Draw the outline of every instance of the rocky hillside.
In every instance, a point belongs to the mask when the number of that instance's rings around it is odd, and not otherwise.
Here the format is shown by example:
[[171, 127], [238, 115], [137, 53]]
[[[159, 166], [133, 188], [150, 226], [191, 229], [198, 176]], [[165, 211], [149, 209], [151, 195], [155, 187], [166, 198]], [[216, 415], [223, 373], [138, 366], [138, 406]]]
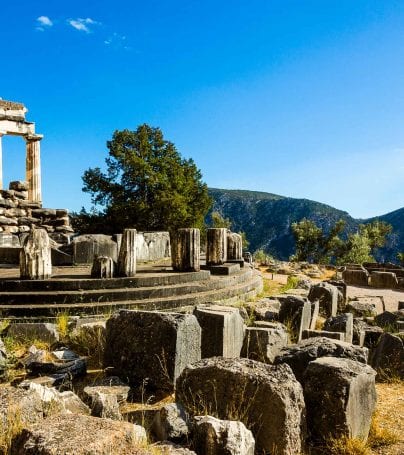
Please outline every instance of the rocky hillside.
[[[219, 211], [222, 215], [232, 220], [232, 230], [245, 232], [250, 243], [250, 250], [254, 251], [261, 248], [280, 259], [286, 260], [294, 251], [294, 240], [290, 229], [291, 223], [306, 218], [312, 220], [326, 231], [338, 220], [342, 218], [346, 221], [346, 234], [355, 230], [359, 224], [372, 221], [376, 218], [366, 220], [354, 219], [346, 212], [334, 208], [325, 204], [305, 199], [298, 199], [281, 196], [269, 193], [243, 190], [230, 190], [211, 188], [209, 192], [214, 201], [213, 210]], [[387, 246], [378, 253], [378, 260], [395, 260], [398, 251], [404, 251], [404, 208], [403, 208], [377, 218], [389, 223], [393, 226], [393, 232], [389, 237]]]

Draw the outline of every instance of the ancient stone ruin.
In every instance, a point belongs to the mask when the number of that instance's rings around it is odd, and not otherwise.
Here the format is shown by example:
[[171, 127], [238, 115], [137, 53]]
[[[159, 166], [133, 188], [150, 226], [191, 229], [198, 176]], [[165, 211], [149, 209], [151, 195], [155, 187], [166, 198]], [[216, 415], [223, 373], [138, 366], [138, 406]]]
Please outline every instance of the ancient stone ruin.
[[[27, 139], [27, 183], [13, 181], [8, 192], [1, 189], [0, 248], [7, 275], [0, 279], [0, 379], [8, 383], [0, 388], [0, 426], [7, 436], [8, 452], [15, 454], [57, 453], [94, 454], [149, 454], [161, 449], [162, 453], [209, 455], [251, 455], [258, 454], [297, 455], [328, 446], [330, 438], [356, 438], [364, 444], [368, 439], [376, 403], [376, 379], [404, 378], [404, 349], [402, 333], [404, 321], [404, 300], [395, 308], [377, 308], [372, 302], [349, 299], [350, 285], [400, 289], [403, 269], [380, 264], [351, 265], [342, 270], [343, 282], [337, 276], [322, 282], [319, 268], [307, 272], [308, 264], [299, 264], [307, 273], [294, 288], [263, 295], [263, 276], [243, 257], [242, 236], [223, 228], [208, 229], [205, 240], [197, 228], [182, 228], [171, 234], [167, 232], [137, 232], [136, 225], [112, 236], [97, 234], [73, 236], [67, 211], [41, 208], [39, 154], [39, 136], [34, 133], [34, 125], [25, 121], [25, 107], [17, 103], [0, 102], [0, 128], [7, 134], [19, 134]], [[11, 385], [9, 374], [11, 366], [20, 368]], [[14, 435], [11, 416], [18, 416], [18, 431]], [[13, 248], [18, 252], [17, 259], [4, 249]]]

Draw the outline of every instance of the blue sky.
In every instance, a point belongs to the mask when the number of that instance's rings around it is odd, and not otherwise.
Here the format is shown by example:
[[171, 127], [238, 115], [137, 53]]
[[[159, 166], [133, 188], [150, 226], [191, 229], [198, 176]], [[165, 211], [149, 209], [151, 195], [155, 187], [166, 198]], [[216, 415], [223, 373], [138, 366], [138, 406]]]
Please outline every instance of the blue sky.
[[[389, 212], [404, 205], [404, 1], [318, 0], [261, 0], [105, 1], [21, 0], [17, 2], [2, 2], [0, 37], [1, 49], [0, 98], [25, 102], [29, 110], [27, 118], [36, 122], [37, 132], [45, 135], [42, 145], [43, 198], [45, 206], [78, 210], [82, 206], [90, 207], [90, 198], [81, 191], [81, 176], [88, 167], [103, 166], [107, 151], [105, 144], [115, 129], [134, 129], [143, 122], [161, 127], [167, 139], [174, 142], [182, 155], [194, 159], [209, 187], [260, 190], [295, 197], [317, 200], [347, 211], [353, 216], [365, 218]], [[25, 153], [23, 139], [5, 137], [3, 141], [4, 181], [24, 179]]]

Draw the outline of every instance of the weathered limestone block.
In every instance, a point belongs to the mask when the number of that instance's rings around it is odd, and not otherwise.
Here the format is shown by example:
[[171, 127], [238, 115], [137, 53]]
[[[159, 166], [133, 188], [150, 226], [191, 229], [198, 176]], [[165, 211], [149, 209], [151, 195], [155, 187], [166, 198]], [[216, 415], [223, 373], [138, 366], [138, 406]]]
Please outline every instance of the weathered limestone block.
[[113, 278], [114, 274], [114, 263], [111, 257], [105, 256], [96, 256], [94, 259], [91, 271], [91, 277], [96, 278]]
[[96, 455], [134, 453], [146, 442], [146, 433], [143, 427], [126, 422], [119, 422], [108, 419], [103, 419], [89, 416], [69, 414], [64, 414], [48, 418], [22, 431], [21, 435], [16, 439], [12, 446], [12, 454], [17, 455], [35, 455], [40, 454], [45, 455], [66, 454], [85, 455], [89, 454]]
[[10, 190], [21, 191], [28, 191], [29, 187], [28, 186], [28, 182], [26, 181], [11, 181], [9, 184], [9, 188]]
[[172, 403], [165, 405], [156, 413], [152, 423], [152, 431], [159, 441], [167, 441], [180, 442], [186, 439], [190, 433], [188, 418], [183, 408], [176, 403]]
[[392, 272], [372, 271], [370, 278], [370, 283], [372, 287], [393, 289], [398, 287], [398, 282], [396, 274]]
[[247, 327], [245, 331], [244, 341], [240, 356], [265, 363], [273, 363], [274, 359], [279, 353], [281, 349], [287, 345], [288, 339], [288, 334], [284, 330], [273, 328]]
[[34, 323], [26, 323], [20, 322], [18, 323], [11, 323], [7, 329], [7, 336], [11, 337], [16, 340], [23, 341], [31, 340], [32, 341], [37, 340], [52, 344], [59, 341], [59, 334], [55, 324], [49, 323], [40, 323], [42, 322]]
[[243, 253], [242, 238], [240, 234], [234, 233], [229, 232], [227, 235], [227, 259], [230, 260], [242, 260], [243, 258]]
[[61, 413], [67, 414], [69, 413], [86, 415], [90, 415], [90, 409], [76, 394], [71, 391], [60, 392], [54, 388], [44, 386], [38, 383], [32, 382], [28, 384], [28, 390], [39, 396], [43, 407], [44, 408], [54, 406], [52, 413], [56, 413], [56, 408]]
[[227, 259], [227, 228], [209, 228], [207, 231], [206, 261], [208, 266], [213, 265], [221, 265], [225, 263]]
[[42, 401], [40, 396], [33, 390], [25, 390], [21, 388], [17, 388], [7, 385], [3, 385], [0, 388], [0, 421], [6, 424], [2, 429], [5, 433], [7, 430], [7, 424], [11, 424], [14, 423], [13, 416], [18, 415], [22, 425], [33, 424], [43, 419], [44, 416], [60, 412], [60, 408], [56, 406], [52, 408], [47, 405]]
[[254, 315], [255, 320], [259, 320], [271, 322], [278, 321], [279, 317], [280, 307], [280, 301], [275, 298], [264, 298], [255, 302], [253, 309]]
[[109, 236], [101, 234], [88, 234], [75, 237], [72, 241], [73, 253], [73, 259], [75, 264], [92, 264], [93, 260], [95, 256], [106, 256], [110, 257], [116, 262], [118, 258], [118, 254], [117, 243]]
[[49, 237], [45, 230], [41, 229], [35, 229], [25, 238], [22, 250], [20, 252], [20, 275], [22, 279], [49, 279], [52, 273], [51, 252], [51, 247]]
[[94, 321], [92, 322], [80, 323], [72, 330], [69, 336], [69, 340], [70, 344], [80, 355], [91, 356], [93, 362], [98, 363], [100, 367], [103, 361], [106, 339], [106, 325], [105, 321]]
[[324, 324], [323, 330], [327, 331], [336, 332], [344, 332], [344, 341], [351, 343], [353, 342], [353, 313], [344, 313], [328, 319], [327, 319]]
[[0, 216], [0, 225], [12, 226], [16, 226], [18, 225], [18, 221], [16, 218], [12, 218], [5, 216]]
[[382, 333], [375, 348], [371, 353], [369, 363], [372, 367], [376, 369], [383, 378], [396, 377], [404, 378], [404, 345], [401, 337], [388, 333]]
[[255, 451], [255, 441], [251, 431], [247, 429], [243, 423], [239, 421], [221, 420], [211, 416], [199, 416], [195, 418], [193, 438], [193, 442], [195, 450], [198, 455], [216, 454], [237, 455], [254, 455]]
[[309, 292], [308, 299], [312, 302], [318, 299], [320, 307], [320, 314], [326, 317], [331, 317], [337, 314], [338, 307], [338, 303], [339, 291], [337, 287], [330, 284], [322, 282], [312, 286]]
[[284, 297], [278, 297], [280, 301], [281, 305], [279, 313], [279, 321], [291, 327], [293, 337], [299, 342], [302, 338], [302, 331], [309, 329], [311, 321], [311, 303], [304, 298], [289, 295]]
[[139, 311], [121, 310], [113, 315], [107, 322], [106, 343], [104, 358], [104, 367], [113, 367], [115, 375], [129, 380], [129, 385], [140, 385], [144, 379], [148, 377], [150, 387], [171, 391], [177, 378], [186, 365], [198, 361], [201, 356], [201, 329], [195, 316], [188, 314], [162, 313], [147, 311]]
[[244, 335], [244, 323], [237, 308], [214, 305], [201, 306], [195, 308], [193, 313], [197, 320], [202, 330], [201, 351], [201, 357], [205, 358], [217, 356], [230, 357], [239, 357], [243, 343]]
[[348, 359], [329, 357], [324, 357], [309, 363], [304, 376], [304, 395], [307, 408], [307, 422], [314, 442], [325, 442], [331, 437], [338, 438], [342, 436], [360, 439], [366, 441], [369, 433], [370, 425], [376, 402], [375, 376], [376, 372], [368, 365]]
[[386, 328], [395, 328], [397, 324], [398, 321], [403, 320], [404, 320], [404, 310], [395, 311], [393, 312], [389, 311], [385, 311], [375, 316], [375, 322], [378, 326]]
[[121, 420], [122, 418], [119, 405], [127, 399], [130, 387], [122, 385], [115, 386], [89, 386], [84, 388], [84, 394], [89, 402], [91, 410], [91, 414], [96, 417], [109, 418], [115, 420]]
[[337, 340], [341, 341], [345, 341], [345, 334], [341, 332], [330, 331], [322, 330], [304, 330], [302, 334], [302, 339], [304, 340], [309, 338], [318, 337], [323, 337]]
[[177, 402], [183, 405], [186, 411], [194, 416], [208, 414], [224, 420], [237, 419], [244, 423], [251, 431], [255, 438], [257, 452], [263, 452], [276, 453], [280, 455], [294, 455], [301, 453], [305, 432], [305, 407], [301, 385], [296, 380], [290, 368], [286, 365], [273, 366], [247, 359], [227, 359], [219, 357], [202, 360], [186, 367], [177, 381], [176, 392]]
[[344, 312], [347, 299], [347, 283], [346, 283], [342, 280], [330, 279], [332, 280], [327, 280], [327, 283], [337, 287], [339, 291], [338, 306], [338, 312]]
[[355, 270], [349, 269], [347, 269], [342, 272], [343, 281], [344, 280], [347, 285], [358, 286], [368, 286], [369, 280], [369, 276], [368, 272], [364, 269]]
[[321, 357], [329, 357], [348, 358], [366, 364], [368, 357], [368, 350], [345, 342], [322, 337], [316, 337], [305, 340], [298, 344], [292, 345], [282, 349], [280, 354], [274, 359], [274, 364], [278, 364], [287, 363], [292, 369], [298, 381], [302, 382], [304, 373], [309, 363]]
[[200, 230], [196, 228], [185, 228], [183, 229], [178, 229], [173, 235], [171, 246], [171, 250], [172, 266], [174, 270], [183, 272], [200, 271]]
[[137, 261], [153, 261], [162, 259], [170, 257], [170, 236], [169, 232], [161, 231], [151, 231], [149, 232], [137, 232], [136, 241], [136, 249]]
[[312, 330], [316, 330], [317, 323], [319, 315], [319, 302], [320, 301], [316, 300], [315, 301], [311, 303], [311, 319], [309, 329]]
[[119, 253], [118, 258], [117, 272], [119, 276], [131, 277], [135, 276], [136, 272], [136, 229], [125, 229], [123, 234], [122, 241]]
[[352, 313], [354, 317], [358, 317], [375, 316], [377, 315], [376, 308], [375, 304], [371, 303], [356, 301], [350, 301], [347, 306], [346, 309], [348, 312]]

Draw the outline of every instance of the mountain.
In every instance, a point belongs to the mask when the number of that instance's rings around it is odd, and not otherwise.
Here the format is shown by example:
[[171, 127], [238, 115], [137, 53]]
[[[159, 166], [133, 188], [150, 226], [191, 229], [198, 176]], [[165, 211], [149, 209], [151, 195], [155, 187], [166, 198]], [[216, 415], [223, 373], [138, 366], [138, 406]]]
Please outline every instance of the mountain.
[[388, 214], [366, 220], [353, 218], [347, 212], [339, 210], [328, 205], [306, 199], [297, 199], [264, 192], [210, 188], [209, 193], [213, 200], [212, 211], [217, 211], [232, 221], [232, 231], [244, 231], [250, 243], [249, 250], [254, 251], [261, 248], [279, 259], [287, 260], [294, 251], [294, 240], [291, 230], [291, 224], [304, 218], [310, 219], [327, 231], [337, 220], [342, 219], [346, 221], [345, 235], [355, 231], [361, 223], [366, 223], [378, 219], [390, 223], [393, 227], [393, 232], [389, 236], [386, 247], [380, 250], [377, 255], [377, 259], [381, 261], [396, 261], [397, 252], [404, 251], [404, 207]]

